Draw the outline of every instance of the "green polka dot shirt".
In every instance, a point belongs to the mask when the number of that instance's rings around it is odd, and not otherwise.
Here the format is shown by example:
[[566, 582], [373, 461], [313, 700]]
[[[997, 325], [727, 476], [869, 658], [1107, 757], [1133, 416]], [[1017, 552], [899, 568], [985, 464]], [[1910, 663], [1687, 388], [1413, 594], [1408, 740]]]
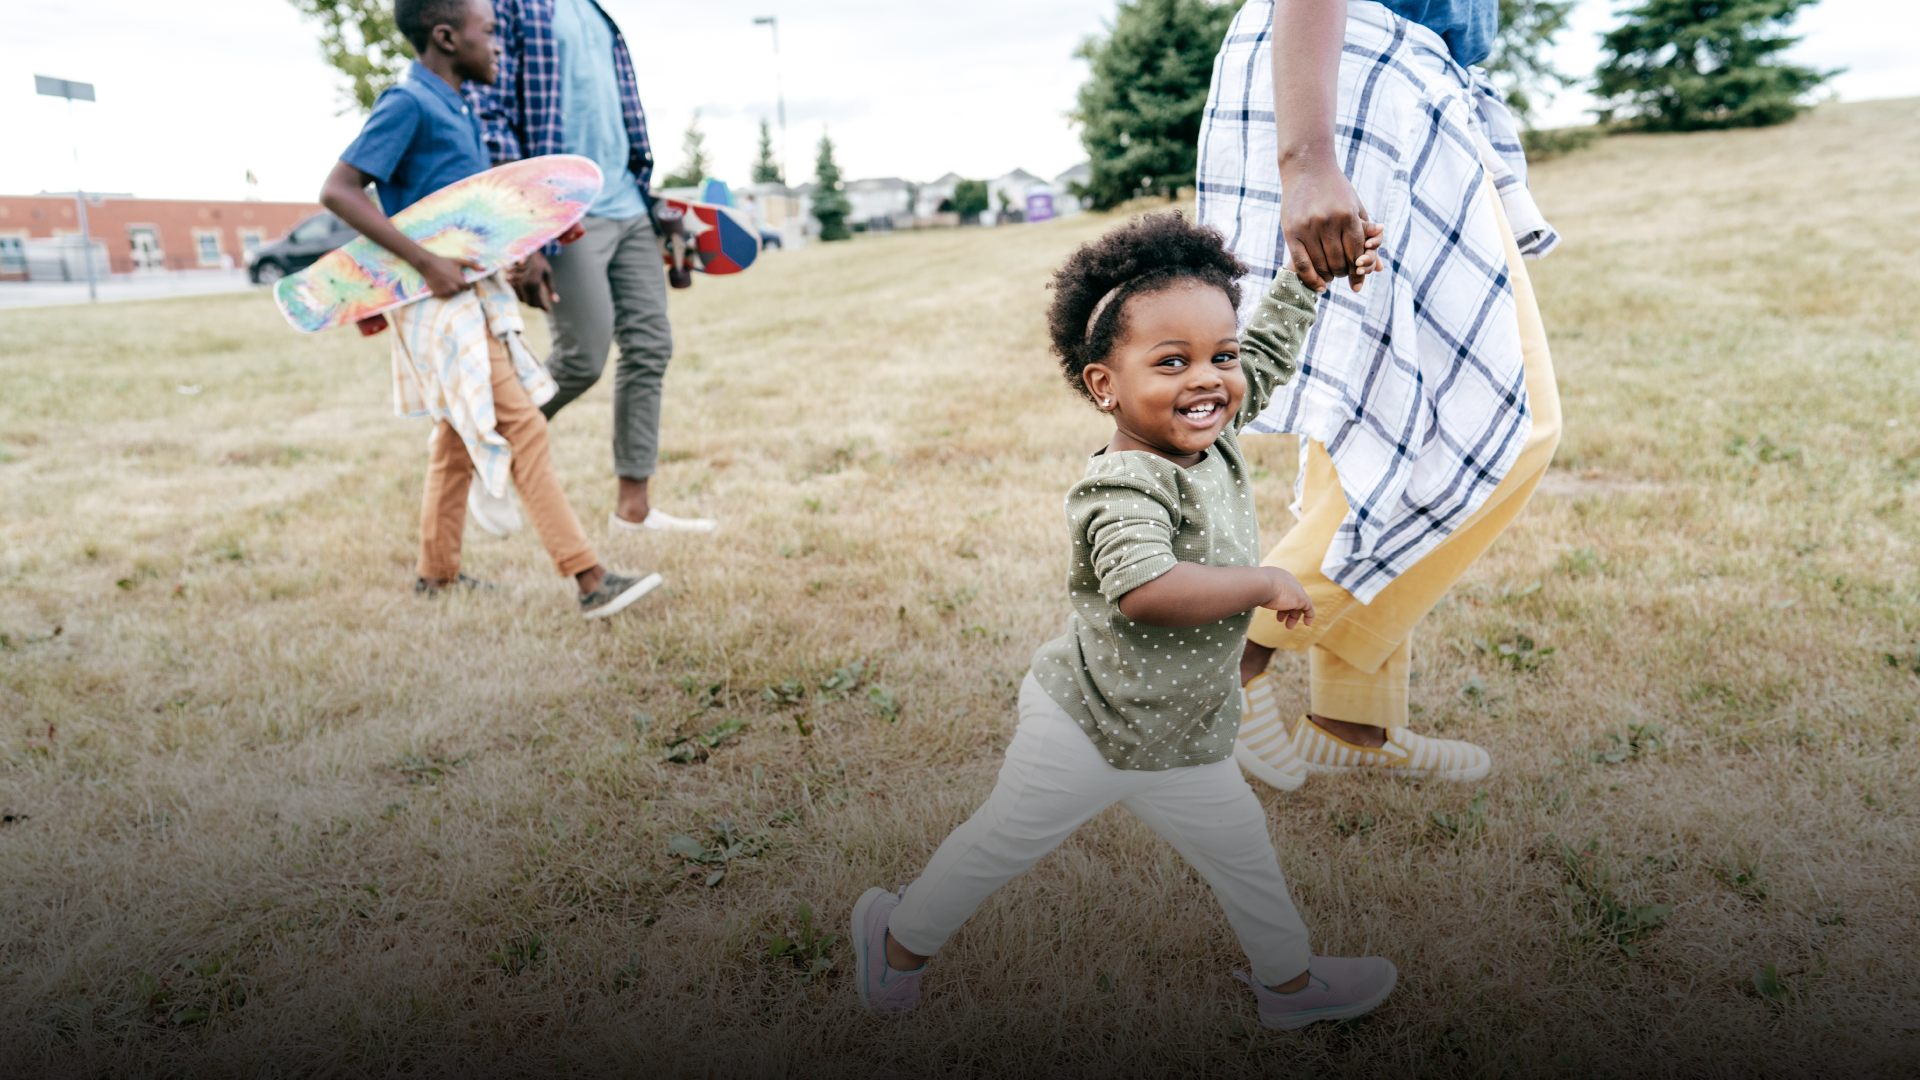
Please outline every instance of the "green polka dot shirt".
[[1274, 388], [1289, 379], [1314, 318], [1317, 296], [1284, 270], [1241, 335], [1241, 361], [1249, 386], [1240, 411], [1198, 463], [1186, 469], [1147, 451], [1097, 452], [1064, 502], [1073, 551], [1068, 590], [1073, 606], [1067, 634], [1042, 646], [1034, 656], [1033, 673], [1055, 702], [1076, 721], [1115, 768], [1149, 771], [1214, 763], [1230, 755], [1239, 723], [1238, 665], [1252, 611], [1195, 628], [1171, 629], [1135, 623], [1120, 612], [1118, 600], [1183, 561], [1212, 566], [1255, 566], [1261, 557], [1257, 519], [1238, 431], [1263, 411]]

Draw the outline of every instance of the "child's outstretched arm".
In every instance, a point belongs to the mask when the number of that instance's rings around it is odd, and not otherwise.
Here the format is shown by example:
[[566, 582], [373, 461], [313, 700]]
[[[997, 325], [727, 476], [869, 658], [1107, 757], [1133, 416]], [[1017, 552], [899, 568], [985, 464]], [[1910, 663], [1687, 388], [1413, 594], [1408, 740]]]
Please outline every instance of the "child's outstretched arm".
[[435, 297], [445, 299], [471, 287], [462, 274], [462, 269], [485, 270], [483, 265], [471, 259], [444, 257], [429, 251], [400, 231], [380, 208], [368, 198], [364, 187], [376, 179], [343, 160], [337, 162], [323, 185], [321, 201], [326, 208], [363, 236], [404, 260], [418, 271]]
[[1311, 624], [1314, 612], [1311, 601], [1292, 573], [1277, 567], [1224, 567], [1181, 562], [1167, 572], [1132, 590], [1117, 602], [1121, 613], [1134, 622], [1165, 628], [1185, 628], [1201, 626], [1260, 607], [1273, 609], [1289, 630], [1303, 622]]

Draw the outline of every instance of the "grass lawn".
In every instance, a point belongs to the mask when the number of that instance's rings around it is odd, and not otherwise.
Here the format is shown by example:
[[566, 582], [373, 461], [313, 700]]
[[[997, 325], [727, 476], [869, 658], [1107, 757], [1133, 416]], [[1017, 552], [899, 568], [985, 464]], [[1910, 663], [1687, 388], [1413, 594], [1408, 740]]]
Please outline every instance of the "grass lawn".
[[[1258, 1027], [1236, 942], [1206, 888], [1166, 844], [1115, 808], [988, 902], [932, 965], [926, 1006], [908, 1023], [877, 1023], [856, 1008], [845, 920], [868, 885], [903, 885], [990, 788], [1031, 651], [1063, 628], [1066, 545], [1058, 505], [1106, 423], [1064, 389], [1044, 345], [1044, 281], [1069, 250], [1112, 224], [1094, 214], [1042, 227], [885, 236], [770, 256], [750, 273], [677, 294], [657, 504], [722, 520], [715, 537], [602, 538], [611, 501], [609, 384], [563, 412], [553, 427], [561, 478], [610, 566], [664, 572], [670, 587], [608, 624], [586, 624], [529, 533], [501, 543], [470, 528], [467, 568], [502, 591], [431, 602], [410, 594], [427, 426], [392, 418], [386, 338], [294, 334], [260, 294], [0, 314], [0, 1076], [598, 1075], [1326, 1076], [1899, 1075], [1920, 1049], [1920, 726], [1920, 348], [1913, 317], [1920, 280], [1920, 100], [1825, 106], [1786, 128], [1615, 140], [1536, 168], [1535, 190], [1567, 240], [1534, 270], [1564, 394], [1566, 436], [1542, 493], [1416, 635], [1416, 726], [1490, 747], [1497, 769], [1482, 786], [1320, 777], [1290, 796], [1262, 788], [1283, 865], [1322, 953], [1390, 956], [1402, 988], [1373, 1016], [1285, 1035]], [[1266, 540], [1287, 529], [1293, 440], [1255, 437]], [[1303, 707], [1305, 662], [1282, 653], [1283, 680]]]

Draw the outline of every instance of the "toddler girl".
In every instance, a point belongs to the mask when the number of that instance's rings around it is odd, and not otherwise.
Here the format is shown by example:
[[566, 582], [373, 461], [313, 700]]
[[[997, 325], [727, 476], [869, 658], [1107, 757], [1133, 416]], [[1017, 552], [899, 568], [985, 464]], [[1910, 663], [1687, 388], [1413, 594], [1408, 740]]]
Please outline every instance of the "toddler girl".
[[1069, 385], [1114, 419], [1115, 433], [1065, 499], [1073, 552], [1069, 589], [1074, 608], [1065, 635], [1039, 648], [1019, 696], [1019, 724], [988, 802], [944, 841], [918, 879], [898, 894], [870, 888], [852, 912], [856, 991], [870, 1011], [892, 1015], [917, 1006], [924, 963], [992, 892], [1039, 860], [1097, 812], [1118, 801], [1167, 839], [1210, 883], [1250, 960], [1262, 1022], [1275, 1029], [1356, 1016], [1375, 1008], [1395, 986], [1396, 969], [1385, 959], [1311, 957], [1306, 930], [1286, 890], [1261, 807], [1231, 757], [1240, 714], [1238, 660], [1253, 610], [1269, 607], [1290, 627], [1313, 618], [1312, 604], [1292, 574], [1259, 564], [1257, 522], [1237, 430], [1261, 413], [1274, 387], [1291, 376], [1318, 298], [1284, 270], [1241, 335], [1235, 334], [1241, 266], [1218, 235], [1171, 213], [1137, 220], [1078, 250], [1055, 277], [1049, 330]]

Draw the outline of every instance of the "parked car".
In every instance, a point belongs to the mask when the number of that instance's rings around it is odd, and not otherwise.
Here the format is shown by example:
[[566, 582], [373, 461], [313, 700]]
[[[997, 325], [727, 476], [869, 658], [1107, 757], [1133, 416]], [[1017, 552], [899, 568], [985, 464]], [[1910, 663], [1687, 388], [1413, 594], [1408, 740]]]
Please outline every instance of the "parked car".
[[780, 231], [762, 223], [758, 228], [763, 249], [783, 249], [783, 239]]
[[323, 255], [347, 243], [357, 236], [357, 232], [329, 212], [323, 211], [300, 222], [284, 237], [257, 249], [248, 267], [251, 280], [257, 284], [270, 286], [284, 276], [309, 266]]

